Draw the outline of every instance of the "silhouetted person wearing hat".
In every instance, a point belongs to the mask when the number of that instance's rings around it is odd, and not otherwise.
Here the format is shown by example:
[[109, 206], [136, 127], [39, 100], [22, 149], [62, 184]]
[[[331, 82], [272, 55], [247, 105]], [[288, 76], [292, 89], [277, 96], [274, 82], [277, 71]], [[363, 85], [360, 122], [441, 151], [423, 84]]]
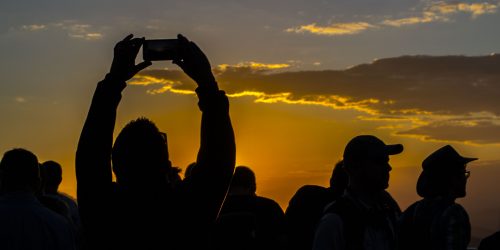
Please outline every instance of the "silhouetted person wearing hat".
[[330, 180], [330, 187], [325, 187], [314, 185], [305, 185], [300, 188], [291, 199], [285, 213], [288, 244], [288, 249], [299, 250], [311, 250], [315, 231], [318, 223], [323, 215], [325, 206], [334, 201], [343, 195], [348, 183], [348, 177], [343, 167], [343, 161], [339, 161], [333, 169]]
[[470, 172], [466, 170], [466, 164], [477, 159], [463, 157], [451, 146], [447, 145], [434, 152], [425, 159], [422, 164], [423, 170], [417, 182], [417, 192], [423, 199], [411, 205], [402, 215], [399, 235], [400, 241], [400, 249], [408, 250], [417, 249], [424, 249], [435, 250], [439, 249], [462, 250], [466, 250], [471, 237], [470, 232], [471, 228], [469, 218], [467, 213], [463, 207], [454, 201], [458, 198], [466, 197], [466, 182]]
[[64, 250], [75, 249], [75, 242], [72, 227], [67, 219], [44, 206], [40, 203], [35, 194], [39, 192], [41, 180], [39, 166], [37, 157], [32, 153], [24, 149], [13, 149], [5, 153], [0, 163], [0, 249], [5, 250], [22, 250], [26, 249], [39, 250]]
[[[234, 168], [235, 160], [235, 148], [234, 135], [229, 115], [229, 102], [224, 92], [219, 90], [207, 58], [196, 44], [179, 35], [178, 56], [173, 62], [197, 83], [198, 106], [202, 112], [200, 144], [197, 160], [197, 166], [189, 177], [174, 185], [169, 157], [166, 134], [161, 132], [152, 121], [142, 118], [129, 122], [121, 131], [113, 144], [113, 133], [118, 105], [127, 81], [137, 73], [152, 63], [146, 61], [135, 65], [135, 58], [145, 38], [134, 38], [130, 35], [115, 45], [113, 62], [110, 71], [102, 81], [98, 83], [86, 121], [81, 134], [76, 155], [77, 197], [87, 246], [92, 249], [206, 249], [208, 242], [208, 232], [215, 221], [228, 188]], [[112, 170], [116, 176], [116, 182], [112, 182]]]
[[256, 181], [254, 172], [250, 168], [243, 166], [238, 166], [235, 170], [227, 197], [222, 207], [215, 229], [213, 236], [213, 249], [220, 250], [277, 250], [284, 249], [285, 237], [284, 213], [277, 203], [271, 199], [256, 195]]
[[376, 249], [395, 249], [396, 245], [395, 225], [400, 212], [399, 207], [393, 198], [384, 190], [388, 188], [389, 174], [392, 168], [389, 164], [389, 156], [401, 153], [404, 147], [400, 144], [387, 145], [375, 136], [367, 135], [362, 135], [354, 138], [347, 144], [343, 155], [344, 167], [349, 177], [348, 187], [344, 195], [325, 209], [325, 213], [317, 228], [313, 245], [313, 250]]

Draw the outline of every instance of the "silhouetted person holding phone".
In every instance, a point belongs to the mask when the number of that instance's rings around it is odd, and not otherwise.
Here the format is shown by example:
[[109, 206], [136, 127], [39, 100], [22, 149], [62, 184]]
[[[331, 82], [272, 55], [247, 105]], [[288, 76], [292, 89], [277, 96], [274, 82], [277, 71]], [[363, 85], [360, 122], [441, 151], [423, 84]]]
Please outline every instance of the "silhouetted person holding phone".
[[423, 199], [411, 205], [403, 214], [401, 218], [400, 233], [400, 249], [424, 249], [435, 250], [439, 249], [460, 250], [466, 250], [471, 237], [471, 228], [469, 218], [465, 209], [454, 201], [458, 198], [466, 197], [466, 183], [469, 176], [470, 172], [466, 170], [466, 164], [478, 158], [473, 158], [461, 157], [453, 147], [447, 145], [434, 152], [425, 159], [422, 164], [423, 170], [417, 182], [417, 192]]
[[13, 149], [5, 153], [0, 163], [0, 249], [5, 250], [22, 250], [26, 249], [41, 250], [60, 250], [75, 249], [75, 242], [72, 228], [69, 221], [62, 216], [49, 209], [40, 203], [35, 194], [39, 192], [41, 182], [39, 165], [37, 157], [32, 153], [24, 149]]
[[348, 183], [348, 177], [343, 167], [343, 161], [339, 161], [333, 169], [330, 181], [330, 185], [328, 188], [314, 185], [305, 185], [300, 188], [291, 199], [285, 213], [288, 243], [288, 249], [299, 250], [310, 250], [312, 247], [315, 230], [323, 214], [326, 205], [334, 201], [343, 195]]
[[[113, 62], [109, 74], [98, 84], [80, 139], [76, 156], [77, 192], [81, 218], [86, 236], [86, 244], [92, 249], [205, 249], [208, 241], [208, 232], [215, 220], [228, 188], [234, 168], [235, 158], [235, 145], [233, 131], [229, 116], [229, 107], [228, 100], [224, 92], [219, 90], [207, 58], [196, 44], [179, 35], [178, 57], [173, 62], [181, 67], [199, 86], [196, 90], [199, 100], [198, 106], [202, 112], [200, 146], [197, 159], [197, 166], [189, 177], [173, 187], [166, 134], [161, 132], [152, 121], [142, 118], [132, 121], [123, 128], [113, 144], [113, 134], [117, 108], [127, 81], [137, 73], [152, 63], [146, 61], [135, 65], [135, 58], [145, 38], [134, 38], [130, 35], [115, 46]], [[116, 182], [112, 182], [112, 170], [116, 176]]]
[[274, 200], [256, 195], [256, 180], [254, 172], [250, 168], [243, 166], [238, 166], [235, 170], [227, 197], [224, 203], [217, 221], [215, 231], [213, 238], [214, 243], [212, 249], [219, 250], [275, 250], [284, 249], [285, 241], [284, 214], [280, 206]]
[[352, 139], [345, 148], [343, 156], [344, 168], [349, 178], [349, 183], [345, 194], [325, 209], [325, 213], [320, 222], [316, 231], [313, 246], [313, 250], [376, 249], [395, 249], [396, 245], [396, 221], [401, 212], [396, 202], [385, 189], [388, 189], [389, 173], [392, 169], [389, 163], [389, 156], [401, 153], [403, 149], [402, 144], [387, 145], [375, 136], [369, 135], [361, 135]]

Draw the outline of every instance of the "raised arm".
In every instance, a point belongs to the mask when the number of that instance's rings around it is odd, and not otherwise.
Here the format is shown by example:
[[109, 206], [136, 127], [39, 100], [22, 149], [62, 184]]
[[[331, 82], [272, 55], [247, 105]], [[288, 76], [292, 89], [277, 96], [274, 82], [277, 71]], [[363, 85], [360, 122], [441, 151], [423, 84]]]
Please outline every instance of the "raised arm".
[[115, 45], [114, 52], [114, 57], [110, 72], [106, 76], [103, 80], [98, 83], [92, 101], [79, 141], [76, 156], [77, 197], [83, 225], [88, 232], [98, 228], [100, 224], [99, 220], [105, 218], [108, 211], [106, 206], [112, 187], [111, 158], [112, 142], [116, 116], [116, 110], [121, 98], [121, 92], [126, 86], [126, 81], [133, 77], [136, 73], [150, 65], [150, 62], [145, 62], [135, 65], [135, 59], [144, 39], [138, 38], [131, 38], [134, 36], [130, 35]]
[[215, 220], [225, 196], [234, 170], [235, 160], [235, 143], [234, 134], [229, 115], [229, 103], [227, 97], [224, 92], [219, 90], [217, 84], [211, 70], [210, 64], [207, 58], [198, 46], [181, 35], [178, 36], [181, 46], [181, 58], [173, 62], [179, 65], [198, 85], [196, 92], [199, 98], [199, 107], [202, 112], [200, 147], [198, 154], [196, 167], [193, 170], [191, 177], [186, 180], [187, 188], [191, 189], [188, 193], [193, 204], [188, 204], [196, 207], [196, 213], [200, 215], [199, 220], [210, 223]]

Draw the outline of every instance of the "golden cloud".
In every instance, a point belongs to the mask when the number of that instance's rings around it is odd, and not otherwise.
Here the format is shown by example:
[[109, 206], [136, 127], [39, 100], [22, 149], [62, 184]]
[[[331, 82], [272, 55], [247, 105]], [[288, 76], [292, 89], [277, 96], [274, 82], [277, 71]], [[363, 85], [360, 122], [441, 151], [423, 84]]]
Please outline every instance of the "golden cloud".
[[307, 25], [303, 25], [299, 27], [291, 28], [286, 29], [285, 31], [291, 33], [308, 33], [320, 35], [336, 36], [343, 35], [350, 35], [357, 34], [363, 31], [370, 29], [376, 28], [376, 26], [365, 22], [354, 22], [350, 23], [338, 23], [332, 24], [328, 26], [319, 26], [314, 23]]
[[430, 7], [430, 11], [437, 13], [446, 14], [452, 14], [460, 12], [471, 13], [473, 18], [480, 16], [480, 15], [496, 13], [499, 6], [498, 4], [493, 4], [485, 2], [483, 3], [448, 3], [440, 2]]
[[[500, 143], [500, 136], [489, 139], [487, 134], [481, 134], [479, 127], [495, 135], [500, 129], [500, 107], [498, 103], [500, 75], [500, 55], [493, 54], [488, 56], [469, 57], [461, 56], [407, 56], [395, 58], [380, 59], [368, 64], [359, 65], [345, 70], [335, 70], [288, 72], [254, 71], [247, 67], [229, 67], [216, 76], [221, 89], [225, 90], [230, 98], [251, 97], [258, 103], [284, 103], [294, 105], [304, 105], [328, 107], [334, 110], [352, 110], [360, 113], [358, 118], [365, 121], [380, 122], [384, 129], [394, 129], [397, 136], [413, 136], [425, 140], [435, 139], [443, 141], [447, 140], [471, 143]], [[180, 71], [166, 70], [146, 70], [131, 81], [132, 85], [144, 85], [154, 87], [147, 92], [153, 94], [167, 92], [185, 94], [194, 94], [193, 90], [197, 85]], [[465, 136], [454, 133], [463, 133], [468, 129], [475, 131], [472, 136]], [[446, 127], [450, 130], [442, 136], [434, 135], [434, 131], [446, 131]]]
[[491, 14], [496, 12], [500, 4], [482, 3], [454, 3], [436, 2], [438, 3], [433, 3], [429, 6], [425, 8], [421, 15], [419, 16], [397, 19], [390, 19], [382, 21], [382, 24], [388, 26], [399, 27], [408, 25], [412, 25], [424, 23], [428, 23], [440, 21], [442, 22], [449, 21], [451, 15], [459, 13], [471, 13], [473, 18], [486, 14]]
[[262, 63], [251, 61], [248, 62], [242, 62], [235, 65], [223, 64], [217, 66], [217, 70], [221, 71], [225, 71], [229, 68], [249, 68], [253, 70], [270, 70], [285, 69], [290, 67], [292, 65], [283, 63], [277, 64], [272, 64]]
[[412, 17], [397, 19], [391, 19], [385, 20], [381, 23], [384, 25], [396, 27], [425, 23], [429, 23], [437, 21], [445, 21], [449, 20], [446, 17], [440, 16], [433, 12], [424, 12], [422, 16], [418, 17]]
[[147, 93], [152, 94], [159, 94], [167, 92], [167, 91], [178, 94], [183, 94], [194, 95], [196, 91], [180, 89], [175, 89], [175, 84], [182, 84], [178, 81], [174, 81], [166, 79], [156, 77], [152, 76], [138, 74], [131, 79], [127, 84], [134, 85], [145, 86], [156, 85], [160, 87], [158, 88], [147, 90]]
[[342, 35], [353, 35], [371, 29], [379, 28], [380, 26], [401, 27], [411, 25], [422, 24], [436, 22], [446, 22], [451, 20], [452, 15], [460, 13], [470, 13], [474, 19], [482, 15], [496, 13], [500, 5], [500, 3], [494, 4], [485, 2], [483, 3], [463, 3], [459, 2], [455, 3], [446, 3], [441, 1], [432, 3], [426, 7], [419, 13], [413, 16], [395, 19], [386, 19], [377, 24], [362, 22], [338, 23], [327, 26], [320, 26], [315, 23], [287, 29], [284, 31], [291, 33], [309, 33], [317, 35], [337, 36]]

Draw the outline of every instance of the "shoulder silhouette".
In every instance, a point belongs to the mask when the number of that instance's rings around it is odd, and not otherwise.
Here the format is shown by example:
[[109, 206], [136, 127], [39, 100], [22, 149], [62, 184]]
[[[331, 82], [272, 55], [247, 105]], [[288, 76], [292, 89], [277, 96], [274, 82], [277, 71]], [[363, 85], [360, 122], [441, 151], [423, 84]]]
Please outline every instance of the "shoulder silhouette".
[[212, 237], [212, 248], [221, 250], [256, 249], [275, 249], [279, 250], [284, 248], [285, 240], [284, 215], [282, 210], [276, 202], [270, 199], [256, 195], [256, 181], [254, 172], [250, 168], [243, 166], [236, 167], [236, 169], [232, 179], [228, 195], [224, 203], [219, 217], [216, 224], [215, 231]]
[[470, 173], [466, 169], [466, 164], [478, 158], [468, 158], [460, 156], [453, 147], [447, 145], [434, 152], [425, 159], [422, 164], [423, 171], [421, 173], [417, 183], [417, 192], [423, 199], [411, 205], [403, 214], [401, 218], [399, 233], [401, 249], [466, 249], [470, 240], [470, 224], [468, 215], [464, 208], [455, 202], [456, 198], [464, 197], [466, 194], [466, 182]]
[[75, 249], [76, 246], [72, 228], [70, 223], [66, 218], [47, 208], [37, 199], [36, 194], [40, 193], [40, 186], [41, 182], [39, 165], [37, 157], [32, 153], [24, 149], [14, 149], [5, 153], [0, 163], [0, 248], [6, 250], [29, 249], [37, 249], [44, 250], [53, 249], [57, 250], [70, 249]]
[[342, 196], [348, 184], [348, 178], [346, 173], [343, 168], [343, 162], [339, 161], [333, 169], [330, 181], [330, 185], [328, 188], [314, 185], [305, 185], [300, 188], [291, 199], [285, 213], [289, 249], [302, 250], [310, 250], [312, 247], [315, 229], [323, 214], [326, 205]]
[[400, 212], [399, 206], [385, 189], [388, 189], [389, 173], [392, 168], [389, 164], [389, 156], [401, 153], [403, 149], [402, 144], [387, 145], [375, 136], [367, 135], [362, 135], [354, 138], [346, 145], [343, 156], [343, 166], [349, 178], [348, 187], [343, 196], [339, 198], [325, 209], [325, 213], [317, 228], [313, 245], [313, 249], [372, 249], [368, 246], [377, 246], [377, 249], [396, 249], [396, 222]]

